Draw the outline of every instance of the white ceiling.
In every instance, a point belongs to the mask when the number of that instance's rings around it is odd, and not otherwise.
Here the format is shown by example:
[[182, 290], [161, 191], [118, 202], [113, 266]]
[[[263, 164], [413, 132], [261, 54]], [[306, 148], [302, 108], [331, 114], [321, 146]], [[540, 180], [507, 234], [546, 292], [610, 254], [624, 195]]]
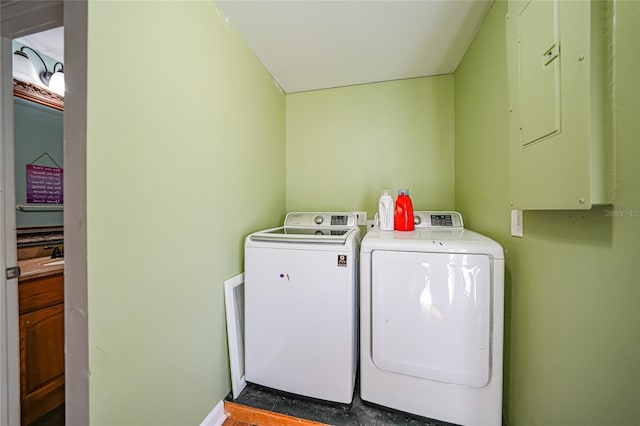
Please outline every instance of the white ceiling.
[[30, 47], [42, 54], [46, 55], [55, 60], [64, 63], [64, 27], [58, 27], [45, 31], [17, 38], [16, 41], [22, 44]]
[[[446, 74], [454, 72], [476, 33], [493, 0], [222, 0], [218, 0], [217, 5], [272, 75], [285, 92], [289, 93], [400, 79]], [[64, 62], [63, 26], [23, 37], [16, 40], [54, 59]]]
[[492, 0], [286, 0], [217, 0], [218, 7], [273, 76], [286, 93], [392, 80], [453, 73], [456, 69], [490, 7]]

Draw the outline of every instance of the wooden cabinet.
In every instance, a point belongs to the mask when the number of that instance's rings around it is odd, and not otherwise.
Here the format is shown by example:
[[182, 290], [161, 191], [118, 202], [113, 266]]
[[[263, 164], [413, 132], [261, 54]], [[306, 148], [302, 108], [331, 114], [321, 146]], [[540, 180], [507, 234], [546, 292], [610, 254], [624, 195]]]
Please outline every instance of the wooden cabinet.
[[599, 1], [527, 0], [509, 0], [506, 21], [506, 37], [510, 106], [510, 201], [514, 209], [589, 209], [594, 205], [611, 204], [613, 196], [613, 179], [610, 93], [608, 82], [610, 67], [610, 17], [609, 2]]
[[65, 364], [64, 349], [64, 280], [62, 271], [50, 275], [21, 278], [19, 282], [20, 338], [20, 389], [22, 426], [25, 426], [64, 403], [64, 368]]

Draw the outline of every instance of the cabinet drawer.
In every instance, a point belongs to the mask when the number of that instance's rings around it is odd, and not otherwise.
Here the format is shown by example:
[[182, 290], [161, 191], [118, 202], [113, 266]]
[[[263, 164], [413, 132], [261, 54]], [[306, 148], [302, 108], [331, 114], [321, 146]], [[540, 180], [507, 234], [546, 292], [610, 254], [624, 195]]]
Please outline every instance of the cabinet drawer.
[[64, 298], [64, 277], [63, 273], [53, 275], [39, 278], [32, 280], [23, 281], [19, 282], [19, 312], [22, 314], [63, 302]]

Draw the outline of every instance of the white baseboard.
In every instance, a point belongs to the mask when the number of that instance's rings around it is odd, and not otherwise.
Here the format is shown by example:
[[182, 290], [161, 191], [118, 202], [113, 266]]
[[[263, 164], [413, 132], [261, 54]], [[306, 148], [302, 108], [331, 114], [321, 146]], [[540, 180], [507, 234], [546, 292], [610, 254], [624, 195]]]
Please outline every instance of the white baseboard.
[[224, 401], [222, 400], [218, 402], [218, 403], [202, 422], [199, 426], [220, 426], [223, 424], [227, 417], [225, 413], [224, 406]]

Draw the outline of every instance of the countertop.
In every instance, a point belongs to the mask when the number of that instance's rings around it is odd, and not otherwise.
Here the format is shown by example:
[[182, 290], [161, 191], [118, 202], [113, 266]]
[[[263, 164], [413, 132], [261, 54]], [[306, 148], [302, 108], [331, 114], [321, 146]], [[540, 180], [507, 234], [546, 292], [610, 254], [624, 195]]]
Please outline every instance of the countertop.
[[[43, 257], [21, 260], [17, 262], [21, 270], [19, 281], [36, 278], [38, 278], [64, 272], [64, 263], [58, 263], [65, 259], [61, 258], [51, 259], [48, 255], [47, 257]], [[49, 264], [54, 262], [57, 264]]]

